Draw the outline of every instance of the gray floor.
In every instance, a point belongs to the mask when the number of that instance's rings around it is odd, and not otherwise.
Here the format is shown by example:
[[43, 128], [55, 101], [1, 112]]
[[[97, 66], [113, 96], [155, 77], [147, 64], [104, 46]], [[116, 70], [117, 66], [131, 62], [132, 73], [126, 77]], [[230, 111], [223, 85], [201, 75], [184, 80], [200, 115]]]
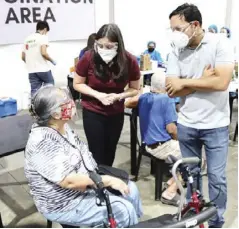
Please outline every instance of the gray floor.
[[[23, 152], [0, 159], [0, 207], [4, 225], [7, 227], [28, 227], [26, 228], [35, 227], [46, 227], [46, 221], [36, 210], [32, 198], [29, 194], [29, 189], [24, 174], [23, 165], [24, 167], [24, 157]], [[230, 144], [227, 169], [228, 187], [228, 208], [225, 214], [226, 223], [224, 227], [231, 228], [238, 228], [238, 145], [232, 142]], [[174, 213], [177, 209], [174, 207], [170, 207], [154, 201], [154, 181], [153, 177], [149, 175], [150, 168], [148, 159], [144, 157], [140, 173], [140, 180], [136, 183], [141, 193], [144, 211], [144, 215], [143, 219], [148, 219], [166, 213]], [[129, 119], [126, 117], [125, 123], [121, 138], [117, 150], [117, 155], [114, 166], [122, 168], [128, 171], [130, 170], [130, 154], [129, 141], [130, 137], [129, 126]], [[75, 126], [82, 140], [86, 138], [85, 137], [82, 127], [81, 115], [79, 115], [79, 121], [77, 121]], [[237, 106], [235, 106], [233, 116], [233, 121], [230, 128], [232, 133], [234, 130], [236, 121], [238, 117]], [[207, 178], [204, 178], [204, 189], [205, 195], [207, 198]], [[55, 227], [61, 227], [57, 224], [54, 224]]]

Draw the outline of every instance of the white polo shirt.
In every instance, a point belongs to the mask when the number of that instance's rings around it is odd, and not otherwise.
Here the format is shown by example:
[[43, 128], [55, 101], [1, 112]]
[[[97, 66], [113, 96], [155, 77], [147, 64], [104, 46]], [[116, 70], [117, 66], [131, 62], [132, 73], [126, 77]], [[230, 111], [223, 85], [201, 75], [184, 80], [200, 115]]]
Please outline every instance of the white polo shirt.
[[29, 73], [43, 72], [47, 72], [50, 71], [50, 68], [47, 61], [42, 57], [41, 52], [41, 46], [44, 45], [49, 45], [48, 38], [46, 35], [42, 35], [38, 33], [34, 33], [29, 36], [26, 39], [24, 43], [23, 52], [25, 52], [26, 60], [26, 66]]
[[[172, 52], [169, 57], [168, 66], [166, 76], [185, 78], [199, 78], [202, 76], [204, 69], [207, 65], [211, 65], [214, 69], [218, 65], [229, 64], [234, 63], [234, 56], [233, 47], [230, 40], [219, 35], [210, 33], [206, 33], [199, 47], [196, 49], [185, 48], [182, 52], [178, 53]], [[197, 91], [194, 93], [184, 97], [181, 97], [181, 108], [178, 117], [178, 123], [185, 126], [197, 129], [210, 129], [228, 126], [230, 122], [229, 105], [229, 91], [205, 92], [201, 92]]]

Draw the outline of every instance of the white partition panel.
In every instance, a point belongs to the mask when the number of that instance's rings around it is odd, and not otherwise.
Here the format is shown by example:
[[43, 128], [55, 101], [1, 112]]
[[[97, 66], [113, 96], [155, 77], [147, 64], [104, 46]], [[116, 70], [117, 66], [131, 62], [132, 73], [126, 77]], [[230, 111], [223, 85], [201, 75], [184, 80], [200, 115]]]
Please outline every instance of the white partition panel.
[[168, 38], [166, 34], [166, 29], [169, 28], [169, 14], [178, 6], [186, 2], [190, 2], [196, 4], [199, 8], [202, 14], [203, 20], [203, 26], [206, 30], [210, 24], [217, 24], [219, 28], [224, 25], [225, 21], [226, 13], [226, 0], [193, 0], [189, 1], [181, 0], [169, 0], [165, 1], [157, 0], [115, 0], [115, 13], [114, 15], [115, 19], [115, 23], [118, 24], [122, 31], [126, 46], [127, 49], [134, 54], [137, 55], [141, 54], [145, 50], [148, 41], [153, 40], [157, 42], [157, 48], [165, 58], [170, 49]]

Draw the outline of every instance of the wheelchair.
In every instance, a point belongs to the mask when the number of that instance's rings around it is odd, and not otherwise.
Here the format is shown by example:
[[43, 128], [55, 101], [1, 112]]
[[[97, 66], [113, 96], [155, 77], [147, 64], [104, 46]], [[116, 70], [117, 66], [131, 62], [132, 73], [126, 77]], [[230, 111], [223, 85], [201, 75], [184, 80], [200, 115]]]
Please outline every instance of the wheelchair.
[[[129, 227], [134, 228], [191, 228], [199, 226], [201, 228], [205, 228], [204, 223], [217, 214], [217, 209], [213, 202], [206, 203], [203, 197], [199, 191], [199, 187], [196, 187], [194, 180], [194, 175], [189, 168], [188, 164], [200, 164], [201, 160], [196, 157], [179, 159], [179, 160], [170, 155], [168, 159], [167, 158], [168, 163], [173, 164], [172, 170], [172, 174], [176, 182], [181, 194], [180, 199], [180, 203], [176, 214], [165, 214], [155, 218], [145, 221], [139, 223]], [[89, 175], [96, 185], [96, 196], [100, 203], [104, 202], [107, 208], [108, 216], [107, 222], [103, 222], [99, 225], [94, 227], [101, 228], [117, 228], [117, 224], [114, 218], [110, 201], [107, 189], [104, 186], [100, 176], [94, 172]], [[192, 194], [190, 203], [185, 204], [186, 197], [186, 193], [185, 189], [188, 183]], [[184, 186], [180, 183], [177, 174], [180, 173], [184, 182]]]

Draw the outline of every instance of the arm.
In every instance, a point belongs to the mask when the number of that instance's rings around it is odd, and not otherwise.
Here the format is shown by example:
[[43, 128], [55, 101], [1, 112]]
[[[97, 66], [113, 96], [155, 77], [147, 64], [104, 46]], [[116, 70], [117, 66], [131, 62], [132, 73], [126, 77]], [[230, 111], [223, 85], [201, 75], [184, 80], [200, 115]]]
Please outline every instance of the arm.
[[177, 140], [178, 140], [177, 135], [177, 127], [175, 123], [171, 123], [167, 125], [166, 128], [167, 132], [171, 135], [172, 139]]
[[233, 74], [234, 64], [234, 58], [233, 47], [228, 39], [221, 39], [217, 44], [216, 52], [215, 65], [215, 69], [211, 69], [208, 65], [204, 70], [201, 78], [197, 79], [182, 79], [178, 81], [177, 80], [173, 82], [173, 86], [167, 85], [169, 94], [173, 95], [183, 89], [190, 89], [204, 92], [223, 91], [227, 90]]
[[166, 129], [169, 134], [170, 136], [171, 134], [172, 139], [177, 140], [177, 127], [175, 123], [177, 122], [177, 114], [174, 100], [168, 98], [167, 103], [165, 105], [164, 117], [165, 121]]
[[54, 60], [48, 55], [47, 50], [47, 45], [42, 45], [41, 48], [41, 53], [42, 57], [48, 61], [52, 62], [53, 64], [54, 62]]
[[234, 64], [226, 64], [224, 65], [220, 65], [215, 68], [215, 74], [214, 76], [197, 79], [182, 79], [182, 83], [184, 88], [187, 89], [195, 90], [204, 92], [219, 91], [223, 91], [227, 90], [233, 74]]
[[140, 86], [140, 80], [135, 80], [137, 81], [130, 81], [129, 84], [129, 88], [124, 91], [123, 93], [119, 94], [119, 100], [125, 99], [131, 97], [137, 96]]
[[[171, 96], [171, 95], [168, 96], [172, 98], [177, 97], [181, 97], [186, 96], [195, 92], [196, 91], [190, 88], [183, 88], [183, 89], [177, 92]], [[170, 82], [171, 81], [176, 78], [174, 77], [170, 77], [170, 76], [166, 78], [166, 84], [167, 86]]]
[[125, 107], [132, 109], [130, 108], [136, 108], [137, 107], [140, 95], [141, 94], [139, 94], [135, 96], [126, 100], [125, 103]]
[[98, 94], [99, 94], [101, 93], [93, 89], [87, 85], [85, 84], [86, 80], [86, 77], [79, 76], [76, 72], [74, 78], [73, 82], [73, 86], [75, 90], [81, 93], [92, 97], [97, 98]]
[[[77, 190], [81, 190], [85, 191], [88, 186], [93, 186], [95, 185], [93, 181], [92, 181], [88, 175], [87, 175], [72, 173], [64, 178], [59, 184], [62, 188]], [[101, 177], [105, 187], [109, 187], [111, 184], [111, 177], [106, 175], [105, 175]]]
[[[166, 76], [166, 80], [165, 85], [167, 85], [173, 80], [176, 78], [177, 80], [180, 77], [181, 73], [180, 67], [178, 63], [178, 59], [175, 53], [173, 52], [168, 55], [168, 62]], [[173, 95], [167, 94], [171, 97], [181, 97], [186, 96], [190, 94], [194, 93], [194, 90], [186, 88], [181, 89], [183, 90], [177, 91], [177, 93]]]
[[25, 52], [22, 52], [22, 56], [21, 57], [24, 62], [26, 62], [26, 59]]
[[138, 94], [140, 87], [140, 70], [138, 64], [137, 59], [131, 55], [128, 57], [129, 65], [129, 72], [128, 70], [129, 78], [129, 84], [128, 89], [127, 89], [122, 93], [118, 95], [118, 99], [120, 100], [131, 97], [135, 96]]

